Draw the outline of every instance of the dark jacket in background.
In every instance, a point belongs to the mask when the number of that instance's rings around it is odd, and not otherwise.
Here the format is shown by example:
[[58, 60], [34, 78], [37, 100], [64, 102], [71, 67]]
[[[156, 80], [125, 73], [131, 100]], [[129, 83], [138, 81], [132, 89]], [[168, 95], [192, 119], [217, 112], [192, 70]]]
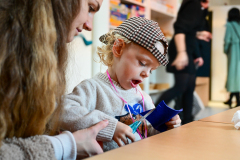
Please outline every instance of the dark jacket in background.
[[[211, 39], [209, 42], [205, 42], [207, 41], [197, 39], [199, 49], [200, 53], [200, 54], [204, 61], [204, 64], [200, 67], [198, 69], [196, 75], [198, 77], [210, 77], [210, 70], [211, 54]], [[208, 15], [208, 9], [206, 9], [205, 11], [204, 9], [204, 14], [205, 18], [203, 19], [202, 26], [202, 30], [206, 31], [211, 32], [211, 31], [210, 27], [209, 22], [206, 18]]]
[[[195, 66], [193, 62], [195, 58], [201, 57], [200, 52], [195, 50], [200, 48], [196, 47], [198, 46], [196, 36], [196, 32], [202, 30], [202, 22], [205, 17], [205, 11], [201, 9], [201, 7], [200, 0], [184, 0], [180, 8], [178, 13], [176, 22], [174, 24], [174, 29], [175, 33], [169, 45], [169, 53], [168, 51], [169, 59], [169, 63], [167, 66], [167, 70], [168, 72], [177, 73], [184, 73], [195, 74], [196, 72]], [[179, 33], [181, 33], [185, 34], [186, 48], [187, 54], [188, 52], [189, 63], [187, 67], [186, 67], [182, 70], [176, 70], [175, 66], [171, 66], [172, 62], [176, 59], [177, 52], [174, 40], [174, 36]]]

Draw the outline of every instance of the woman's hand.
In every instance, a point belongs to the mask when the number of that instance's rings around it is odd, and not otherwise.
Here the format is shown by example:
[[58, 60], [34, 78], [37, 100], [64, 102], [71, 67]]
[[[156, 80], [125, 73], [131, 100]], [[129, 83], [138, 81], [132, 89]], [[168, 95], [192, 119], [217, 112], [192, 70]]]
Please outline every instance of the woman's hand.
[[196, 37], [200, 40], [205, 40], [203, 41], [209, 42], [212, 38], [212, 34], [210, 32], [206, 31], [200, 31], [196, 33]]
[[194, 61], [194, 63], [197, 63], [198, 61], [198, 66], [201, 67], [204, 63], [204, 59], [203, 61], [202, 57], [198, 57], [200, 58], [196, 58]]
[[177, 116], [174, 116], [171, 120], [164, 124], [168, 125], [167, 126], [168, 130], [174, 128], [174, 125], [178, 125], [177, 126], [181, 124], [181, 120], [179, 116], [180, 115], [175, 115]]
[[75, 139], [77, 147], [77, 159], [81, 159], [95, 155], [102, 153], [103, 153], [103, 150], [99, 144], [96, 140], [96, 137], [98, 133], [108, 125], [108, 121], [106, 120], [104, 120], [93, 126], [89, 128], [77, 131], [73, 133], [73, 135]]
[[172, 66], [175, 66], [177, 70], [181, 70], [185, 68], [188, 64], [188, 56], [186, 51], [183, 51], [178, 53], [176, 58], [175, 59], [172, 64]]
[[132, 132], [131, 126], [130, 128], [129, 126], [124, 124], [125, 123], [118, 122], [116, 128], [113, 138], [113, 140], [117, 143], [119, 147], [124, 146], [124, 144], [128, 144], [128, 142], [127, 138], [128, 138], [133, 142], [135, 141], [135, 137], [133, 133]]

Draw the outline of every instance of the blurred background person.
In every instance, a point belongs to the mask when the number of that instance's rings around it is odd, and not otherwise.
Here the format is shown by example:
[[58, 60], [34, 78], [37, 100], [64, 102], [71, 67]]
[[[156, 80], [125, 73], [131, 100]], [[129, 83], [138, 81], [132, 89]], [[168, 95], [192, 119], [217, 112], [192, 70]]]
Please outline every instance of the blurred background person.
[[193, 93], [195, 88], [196, 70], [195, 66], [202, 66], [204, 62], [200, 54], [196, 38], [207, 41], [211, 40], [211, 33], [206, 31], [201, 31], [202, 23], [205, 18], [205, 9], [208, 9], [209, 0], [183, 0], [183, 1], [178, 13], [176, 22], [174, 24], [174, 29], [175, 33], [169, 45], [169, 63], [167, 67], [167, 72], [170, 72], [174, 74], [175, 83], [173, 87], [168, 90], [157, 100], [155, 105], [158, 105], [163, 99], [167, 104], [173, 99], [177, 97], [181, 96], [181, 104], [179, 104], [183, 109], [183, 118], [182, 124], [184, 124], [193, 121], [192, 111], [193, 103]]
[[231, 108], [233, 95], [234, 96], [236, 97], [236, 106], [240, 106], [239, 94], [240, 90], [240, 12], [238, 8], [231, 8], [228, 13], [228, 17], [226, 27], [226, 31], [224, 41], [224, 53], [227, 55], [228, 63], [226, 88], [229, 93], [230, 91], [230, 96], [228, 100], [224, 103], [229, 105], [229, 108]]

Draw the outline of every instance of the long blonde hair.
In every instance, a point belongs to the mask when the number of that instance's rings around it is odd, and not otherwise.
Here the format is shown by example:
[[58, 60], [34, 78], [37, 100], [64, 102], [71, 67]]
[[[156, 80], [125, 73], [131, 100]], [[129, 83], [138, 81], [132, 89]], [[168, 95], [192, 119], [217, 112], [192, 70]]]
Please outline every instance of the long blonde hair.
[[64, 93], [66, 84], [65, 79], [65, 72], [67, 55], [66, 40], [71, 23], [79, 11], [80, 7], [80, 0], [2, 0], [0, 6], [0, 141], [4, 138], [21, 137], [27, 137], [42, 134], [46, 131], [46, 124], [51, 121], [56, 126], [52, 126], [52, 130], [51, 134], [55, 133], [58, 126], [57, 123], [62, 106], [61, 97]]

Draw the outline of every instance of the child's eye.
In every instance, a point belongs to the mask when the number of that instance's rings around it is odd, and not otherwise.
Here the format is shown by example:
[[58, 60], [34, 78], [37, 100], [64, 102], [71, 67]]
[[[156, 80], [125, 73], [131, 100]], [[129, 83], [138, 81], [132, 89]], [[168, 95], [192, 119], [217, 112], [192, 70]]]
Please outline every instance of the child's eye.
[[150, 74], [152, 74], [152, 70], [150, 70]]
[[142, 66], [145, 66], [145, 64], [140, 61], [139, 60], [139, 64]]
[[89, 5], [89, 13], [92, 12], [94, 12], [95, 11], [91, 5]]

